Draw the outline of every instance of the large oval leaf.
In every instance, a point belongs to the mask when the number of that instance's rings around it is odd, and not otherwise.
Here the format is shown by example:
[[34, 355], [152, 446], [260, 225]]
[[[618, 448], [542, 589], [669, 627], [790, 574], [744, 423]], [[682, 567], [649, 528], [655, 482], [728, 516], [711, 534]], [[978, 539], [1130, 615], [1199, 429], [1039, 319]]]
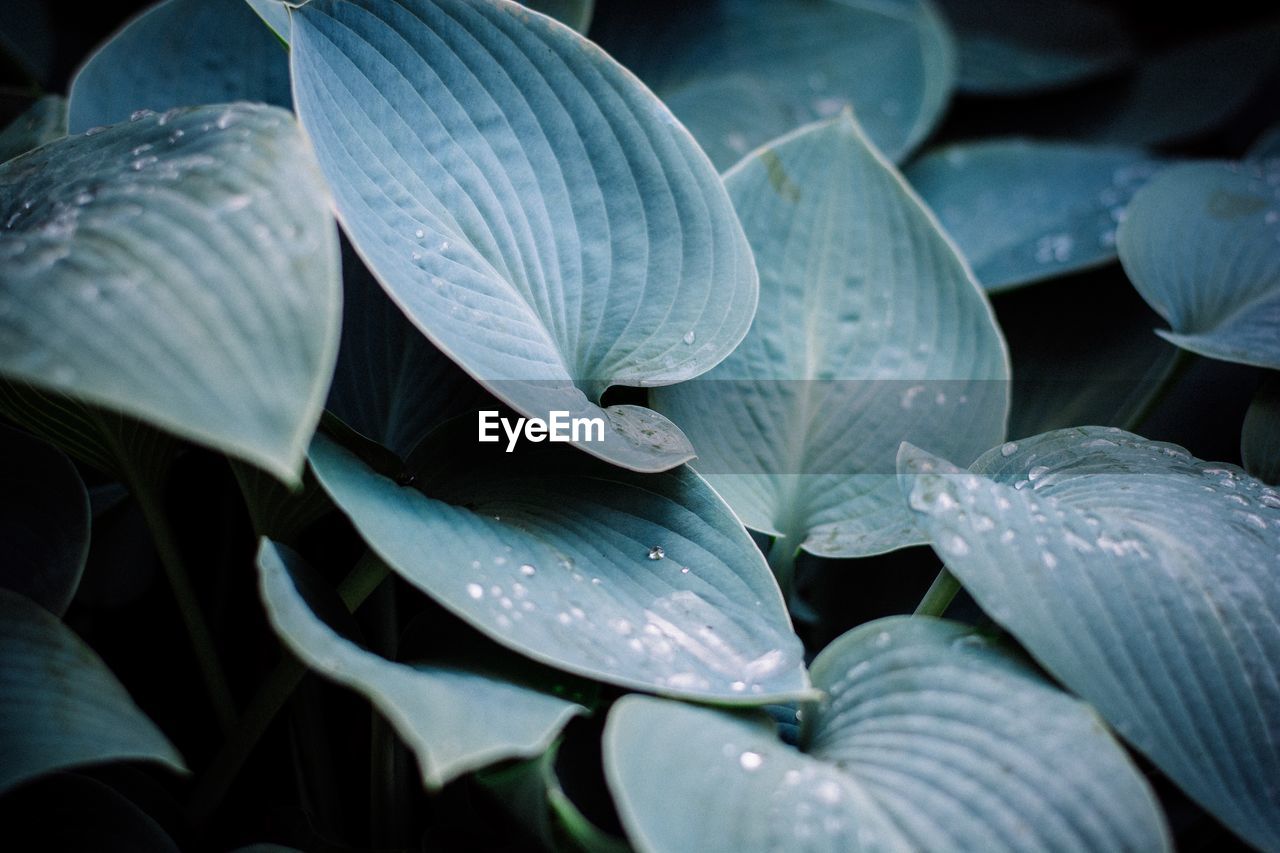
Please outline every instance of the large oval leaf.
[[62, 616], [74, 596], [88, 555], [90, 527], [89, 496], [74, 466], [62, 453], [34, 438], [0, 426], [0, 480], [5, 484], [0, 496], [0, 586], [22, 593], [54, 614]]
[[1273, 375], [1265, 380], [1249, 407], [1242, 426], [1241, 445], [1241, 455], [1244, 468], [1262, 481], [1275, 485], [1280, 485], [1280, 377]]
[[282, 110], [243, 103], [148, 116], [98, 133], [65, 138], [0, 166], [0, 365], [0, 374], [127, 413], [258, 465], [285, 479], [295, 478], [319, 414], [336, 353], [340, 308], [336, 236], [321, 178], [292, 118]]
[[955, 80], [955, 51], [944, 23], [928, 0], [717, 0], [656, 3], [647, 1], [611, 4], [603, 10], [592, 36], [650, 84], [690, 128], [720, 168], [727, 168], [752, 149], [803, 124], [835, 115], [851, 104], [876, 145], [891, 159], [902, 159], [925, 138], [944, 112]]
[[761, 150], [725, 176], [757, 256], [762, 278], [760, 310], [748, 338], [728, 360], [704, 379], [654, 392], [654, 404], [689, 434], [698, 453], [697, 467], [751, 528], [788, 537], [791, 546], [824, 556], [864, 556], [921, 541], [897, 493], [893, 459], [904, 437], [970, 459], [1002, 438], [1008, 402], [1008, 358], [989, 306], [957, 252], [895, 170], [870, 146], [849, 114], [802, 130]]
[[449, 356], [520, 413], [545, 418], [554, 409], [612, 421], [603, 441], [580, 445], [591, 453], [637, 471], [669, 469], [692, 455], [682, 435], [657, 415], [628, 405], [602, 409], [595, 405], [608, 385], [660, 385], [691, 378], [724, 359], [745, 333], [755, 308], [757, 280], [749, 249], [720, 180], [686, 130], [626, 71], [571, 29], [505, 0], [315, 0], [293, 12], [292, 59], [298, 111], [328, 176], [345, 229], [375, 275], [411, 319]]
[[1170, 323], [1171, 331], [1157, 332], [1179, 347], [1213, 358], [1280, 369], [1280, 163], [1279, 159], [1245, 164], [1211, 163], [1187, 164], [1170, 169], [1136, 195], [1118, 235], [1120, 257], [1127, 273], [1147, 302]]
[[706, 851], [845, 850], [979, 850], [983, 851], [1170, 850], [1160, 810], [1144, 780], [1089, 707], [1051, 686], [1019, 657], [987, 643], [968, 626], [933, 619], [897, 617], [867, 624], [841, 637], [814, 660], [815, 685], [827, 692], [828, 702], [805, 713], [806, 755], [778, 741], [768, 728], [748, 719], [653, 699], [625, 698], [613, 708], [605, 733], [605, 769], [629, 835], [641, 851], [677, 851], [695, 848]]
[[287, 564], [297, 557], [264, 538], [258, 553], [261, 594], [275, 632], [308, 667], [366, 696], [393, 725], [418, 758], [423, 781], [428, 788], [437, 789], [458, 776], [504, 759], [534, 757], [544, 751], [571, 717], [587, 710], [577, 703], [482, 672], [454, 666], [399, 664], [367, 651], [335, 632], [312, 611], [292, 581]]
[[0, 588], [0, 753], [5, 757], [0, 766], [0, 793], [25, 781], [61, 768], [106, 761], [146, 759], [186, 771], [181, 757], [154, 724], [140, 710], [98, 656], [56, 618], [19, 594]]
[[996, 292], [1108, 263], [1116, 259], [1116, 231], [1131, 197], [1158, 169], [1160, 164], [1140, 149], [1037, 142], [1013, 139], [954, 144], [931, 151], [908, 166], [905, 175], [938, 217], [988, 291]]
[[1095, 705], [1112, 726], [1193, 797], [1235, 831], [1263, 849], [1280, 849], [1280, 678], [1280, 579], [1275, 566], [1280, 547], [1280, 494], [1231, 466], [1200, 462], [1177, 446], [1153, 442], [1114, 429], [1082, 428], [1050, 433], [990, 451], [967, 473], [907, 446], [901, 460], [910, 504], [946, 564], [978, 602], [1063, 683]]
[[453, 459], [457, 471], [425, 470], [418, 477], [446, 499], [437, 500], [378, 474], [324, 436], [316, 436], [310, 460], [320, 482], [374, 550], [403, 577], [498, 642], [550, 666], [623, 686], [728, 703], [754, 703], [807, 694], [800, 642], [792, 631], [779, 591], [755, 545], [719, 498], [688, 468], [642, 477], [567, 451], [505, 455], [474, 463]]
[[163, 111], [171, 108], [238, 101], [261, 101], [286, 107], [290, 106], [288, 61], [285, 49], [244, 0], [163, 0], [138, 15], [96, 50], [77, 72], [69, 89], [69, 123], [72, 134], [123, 121], [139, 110]]
[[67, 101], [59, 95], [49, 95], [39, 99], [0, 132], [0, 163], [66, 135], [67, 129]]
[[1076, 0], [939, 0], [939, 5], [955, 32], [960, 61], [958, 88], [965, 93], [984, 95], [1021, 95], [1070, 86], [1120, 70], [1132, 61], [1132, 47], [1117, 17], [1099, 5]]

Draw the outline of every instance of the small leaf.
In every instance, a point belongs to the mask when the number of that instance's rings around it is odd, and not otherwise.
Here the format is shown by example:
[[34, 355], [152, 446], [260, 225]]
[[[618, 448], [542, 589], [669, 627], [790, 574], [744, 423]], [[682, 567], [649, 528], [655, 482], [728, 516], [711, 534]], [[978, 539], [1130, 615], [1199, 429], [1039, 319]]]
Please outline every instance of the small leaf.
[[67, 131], [67, 101], [59, 95], [48, 95], [39, 99], [0, 132], [0, 163], [66, 135]]
[[1273, 485], [1280, 485], [1280, 378], [1273, 374], [1266, 378], [1247, 411], [1242, 427], [1241, 454], [1245, 469], [1260, 480]]
[[1133, 48], [1116, 16], [1101, 6], [1079, 0], [940, 0], [939, 4], [956, 35], [959, 58], [958, 90], [968, 94], [1003, 96], [1029, 94], [1067, 87], [1121, 70], [1133, 61]]
[[525, 415], [547, 418], [552, 410], [613, 421], [603, 440], [579, 445], [592, 454], [633, 470], [666, 470], [690, 458], [687, 440], [660, 416], [633, 406], [598, 407], [600, 396], [610, 384], [642, 386], [677, 382], [702, 373], [723, 359], [744, 336], [755, 307], [757, 279], [751, 255], [722, 184], [696, 143], [654, 96], [593, 44], [553, 20], [497, 0], [314, 0], [292, 12], [292, 61], [298, 112], [326, 171], [346, 233], [395, 302], [437, 347], [502, 400]]
[[1125, 270], [1142, 296], [1172, 327], [1170, 331], [1158, 330], [1158, 334], [1182, 348], [1211, 358], [1280, 369], [1280, 159], [1259, 163], [1197, 163], [1172, 167], [1136, 194], [1118, 233], [1119, 253]]
[[72, 134], [124, 121], [139, 110], [165, 111], [171, 108], [238, 101], [260, 101], [288, 108], [291, 104], [287, 52], [243, 0], [162, 0], [135, 17], [95, 51], [77, 72], [69, 87], [69, 123]]
[[0, 569], [0, 586], [19, 592], [56, 615], [64, 614], [77, 589], [88, 554], [90, 529], [90, 507], [88, 494], [74, 466], [63, 454], [34, 438], [0, 426], [0, 479], [6, 486], [0, 494], [0, 554], [4, 554]]
[[1116, 259], [1116, 229], [1132, 196], [1161, 166], [1141, 149], [1040, 142], [1013, 139], [954, 144], [930, 151], [906, 168], [906, 178], [932, 208], [988, 292], [997, 292], [1109, 263]]
[[476, 409], [479, 402], [490, 399], [467, 374], [432, 345], [387, 295], [345, 240], [343, 252], [344, 301], [341, 346], [326, 409], [362, 437], [377, 444], [406, 460], [425, 436], [450, 418]]
[[648, 1], [609, 4], [592, 34], [624, 64], [636, 71], [689, 127], [720, 169], [729, 167], [754, 148], [798, 126], [835, 115], [851, 105], [877, 147], [891, 159], [900, 160], [926, 138], [946, 108], [955, 80], [955, 52], [947, 28], [931, 4], [922, 0], [732, 0], [657, 4]]
[[867, 556], [922, 541], [898, 496], [893, 459], [904, 437], [969, 458], [1002, 439], [1009, 392], [1007, 355], [990, 307], [951, 243], [895, 170], [869, 144], [849, 114], [832, 121], [802, 129], [751, 156], [725, 177], [756, 254], [762, 278], [760, 309], [749, 336], [731, 357], [704, 379], [655, 391], [653, 405], [686, 430], [698, 453], [697, 468], [751, 529], [786, 537], [794, 546], [821, 556]]
[[423, 781], [429, 789], [438, 789], [457, 776], [505, 759], [536, 756], [546, 749], [569, 719], [588, 710], [577, 704], [530, 687], [464, 668], [429, 664], [408, 665], [391, 661], [365, 650], [336, 633], [314, 614], [293, 583], [288, 565], [298, 558], [264, 538], [258, 553], [261, 595], [276, 633], [306, 665], [338, 683], [362, 693], [388, 719], [418, 758]]
[[0, 793], [41, 775], [69, 767], [100, 762], [145, 759], [185, 772], [183, 760], [166, 738], [140, 710], [98, 656], [54, 616], [21, 595], [0, 588], [0, 722], [0, 753], [6, 757], [0, 765]]
[[[441, 500], [377, 474], [353, 455], [319, 434], [309, 456], [318, 479], [376, 553], [401, 576], [496, 641], [535, 660], [563, 670], [621, 686], [726, 703], [751, 704], [809, 694], [799, 639], [792, 632], [779, 591], [761, 556], [737, 520], [705, 483], [687, 468], [642, 477], [563, 449], [506, 454], [477, 461], [452, 459], [457, 470], [425, 469], [418, 483]], [[440, 451], [457, 458], [456, 448]]]
[[976, 461], [971, 474], [906, 445], [900, 461], [907, 500], [949, 569], [990, 616], [1006, 628], [1062, 683], [1095, 706], [1119, 733], [1224, 824], [1261, 849], [1280, 848], [1280, 681], [1274, 663], [1280, 656], [1280, 590], [1275, 569], [1280, 546], [1280, 494], [1232, 466], [1198, 461], [1178, 446], [1153, 442], [1115, 429], [1081, 428], [1050, 433], [994, 449]]
[[292, 118], [280, 109], [234, 104], [150, 116], [94, 134], [65, 138], [0, 167], [0, 332], [0, 375], [141, 418], [159, 427], [259, 465], [286, 481], [296, 479], [306, 444], [318, 419], [336, 353], [340, 310], [336, 236], [320, 177]]
[[815, 684], [826, 692], [828, 701], [805, 712], [806, 754], [784, 744], [761, 721], [649, 698], [625, 697], [610, 712], [604, 740], [606, 774], [629, 835], [641, 851], [686, 851], [695, 838], [697, 850], [747, 852], [795, 849], [1044, 851], [1069, 850], [1171, 850], [1158, 805], [1144, 779], [1088, 706], [1057, 690], [1016, 655], [988, 643], [967, 626], [935, 619], [897, 617], [864, 624], [836, 641], [814, 661]]

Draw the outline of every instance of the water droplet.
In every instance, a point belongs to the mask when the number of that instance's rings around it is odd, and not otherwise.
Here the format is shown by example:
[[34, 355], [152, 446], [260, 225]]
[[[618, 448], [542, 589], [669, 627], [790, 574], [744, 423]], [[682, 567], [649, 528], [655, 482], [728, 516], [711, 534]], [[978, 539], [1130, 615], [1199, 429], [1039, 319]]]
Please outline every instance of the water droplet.
[[108, 126], [95, 126], [85, 131], [84, 136], [89, 137], [94, 136], [108, 130]]
[[648, 559], [651, 560], [656, 561], [664, 559], [666, 555], [663, 547], [659, 545], [654, 545], [649, 550], [647, 554]]
[[1058, 561], [1055, 555], [1048, 551], [1044, 551], [1041, 556], [1044, 566], [1048, 569], [1052, 570], [1058, 565]]
[[953, 556], [963, 556], [969, 553], [970, 548], [967, 542], [958, 534], [953, 534], [945, 538], [944, 543], [944, 549]]
[[1028, 472], [1027, 477], [1029, 481], [1034, 482], [1050, 470], [1047, 466], [1033, 466]]
[[1006, 442], [1001, 447], [1001, 455], [1007, 458], [1017, 452], [1019, 446], [1014, 442]]
[[690, 572], [690, 568], [686, 566], [682, 567], [681, 568], [681, 573], [683, 574], [687, 574]]
[[135, 122], [153, 114], [153, 111], [148, 109], [140, 109], [130, 114], [129, 121], [131, 122]]
[[750, 771], [754, 771], [760, 768], [764, 761], [763, 756], [759, 753], [752, 751], [744, 751], [739, 757], [739, 763], [744, 770]]
[[873, 641], [873, 645], [878, 648], [882, 648], [886, 647], [891, 643], [892, 639], [891, 635], [885, 631], [880, 631], [875, 637]]
[[695, 341], [695, 332], [691, 330], [686, 332], [682, 339], [685, 345], [692, 345]]
[[819, 799], [828, 804], [834, 805], [842, 799], [843, 793], [838, 783], [831, 780], [825, 780], [815, 788], [815, 794]]
[[527, 577], [533, 576], [536, 572], [536, 568], [532, 565], [527, 563], [521, 565], [519, 569], [521, 574]]
[[747, 684], [743, 681], [735, 681], [730, 684], [731, 689], [735, 692], [741, 692], [745, 691]]
[[466, 588], [468, 595], [473, 599], [477, 600], [483, 597], [484, 593], [483, 587], [477, 583], [469, 583]]

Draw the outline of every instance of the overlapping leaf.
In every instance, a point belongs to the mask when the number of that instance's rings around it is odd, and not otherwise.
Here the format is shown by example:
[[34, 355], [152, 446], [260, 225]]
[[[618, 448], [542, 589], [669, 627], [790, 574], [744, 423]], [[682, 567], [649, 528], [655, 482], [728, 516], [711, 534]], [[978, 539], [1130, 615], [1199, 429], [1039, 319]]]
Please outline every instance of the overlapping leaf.
[[57, 616], [63, 614], [74, 596], [88, 555], [90, 526], [89, 497], [79, 475], [69, 460], [55, 449], [31, 437], [0, 426], [0, 479], [6, 486], [0, 494], [0, 578], [0, 586], [22, 593]]
[[1272, 376], [1265, 380], [1247, 411], [1242, 427], [1241, 446], [1241, 456], [1244, 467], [1257, 478], [1273, 485], [1280, 485], [1280, 378]]
[[747, 704], [808, 694], [800, 643], [792, 630], [777, 586], [749, 536], [712, 490], [686, 467], [658, 475], [634, 475], [564, 449], [507, 456], [499, 451], [488, 460], [445, 459], [419, 473], [418, 487], [399, 486], [323, 436], [317, 436], [309, 456], [317, 477], [375, 552], [400, 575], [499, 643], [551, 666], [613, 684], [717, 702]]
[[928, 0], [711, 0], [701, 3], [667, 2], [614, 3], [604, 9], [592, 36], [655, 89], [689, 127], [719, 167], [728, 168], [750, 150], [797, 127], [836, 114], [852, 104], [872, 141], [891, 159], [901, 159], [923, 141], [945, 110], [955, 79], [955, 53], [947, 28]]
[[599, 49], [562, 25], [499, 0], [399, 0], [395, 2], [314, 0], [293, 12], [292, 61], [298, 111], [320, 157], [348, 234], [367, 264], [407, 315], [440, 349], [522, 414], [546, 418], [553, 409], [611, 420], [604, 441], [581, 445], [591, 453], [635, 470], [664, 470], [690, 458], [688, 444], [675, 428], [654, 413], [634, 406], [598, 407], [599, 397], [609, 385], [658, 385], [693, 378], [722, 360], [745, 333], [755, 308], [757, 280], [749, 249], [720, 180], [687, 132], [649, 91]]
[[1119, 20], [1104, 7], [1078, 0], [940, 0], [939, 4], [955, 32], [960, 63], [957, 87], [963, 92], [984, 95], [1021, 95], [1066, 87], [1118, 71], [1131, 63], [1133, 50]]
[[1201, 462], [1174, 445], [1152, 442], [1118, 430], [1083, 428], [1050, 433], [996, 448], [977, 461], [969, 474], [908, 446], [902, 451], [903, 484], [911, 506], [946, 564], [988, 614], [1011, 632], [1055, 677], [1097, 707], [1111, 725], [1183, 789], [1244, 838], [1263, 849], [1280, 848], [1280, 722], [1280, 579], [1275, 570], [1280, 544], [1280, 494], [1232, 466]]
[[534, 757], [544, 751], [569, 719], [587, 709], [571, 701], [481, 672], [453, 666], [399, 664], [367, 651], [337, 633], [316, 616], [296, 588], [286, 565], [297, 557], [264, 539], [258, 554], [261, 594], [276, 633], [305, 664], [322, 674], [365, 695], [393, 725], [418, 757], [423, 781], [431, 789], [439, 788], [459, 775], [505, 759]]
[[288, 61], [285, 49], [244, 0], [163, 0], [140, 14], [104, 43], [81, 67], [70, 85], [69, 122], [72, 134], [123, 121], [139, 110], [163, 111], [171, 108], [238, 101], [259, 101], [286, 107], [290, 106]]
[[979, 287], [936, 222], [895, 171], [871, 147], [849, 115], [801, 130], [762, 150], [727, 174], [726, 181], [755, 251], [762, 277], [760, 312], [746, 340], [725, 363], [701, 380], [655, 391], [653, 404], [686, 431], [699, 455], [696, 466], [752, 529], [786, 536], [791, 546], [824, 556], [863, 556], [920, 541], [898, 495], [893, 462], [899, 443], [905, 438], [970, 459], [1002, 438], [1008, 401], [1008, 366], [1002, 338]]
[[1134, 193], [1158, 170], [1160, 164], [1141, 149], [1038, 142], [1014, 139], [955, 144], [931, 151], [911, 164], [904, 174], [931, 207], [989, 292], [1000, 291], [1104, 264], [1116, 259], [1116, 230]]
[[1280, 163], [1279, 159], [1258, 162], [1188, 164], [1169, 169], [1136, 195], [1118, 232], [1119, 253], [1126, 272], [1146, 301], [1167, 320], [1172, 330], [1158, 332], [1177, 346], [1212, 358], [1280, 369]]
[[125, 413], [249, 461], [285, 479], [295, 479], [321, 407], [336, 353], [340, 310], [336, 236], [320, 176], [291, 116], [277, 108], [234, 104], [148, 116], [94, 134], [65, 138], [0, 167], [0, 374]]
[[827, 692], [828, 702], [805, 713], [805, 753], [783, 744], [759, 721], [649, 698], [625, 697], [612, 710], [605, 733], [606, 774], [629, 835], [641, 851], [703, 850], [740, 852], [786, 850], [1169, 850], [1170, 844], [1158, 806], [1144, 780], [1089, 707], [1055, 689], [1020, 658], [988, 644], [969, 627], [933, 619], [891, 618], [861, 626], [835, 642], [814, 661], [815, 684]]
[[5, 757], [0, 766], [0, 792], [26, 781], [59, 769], [98, 762], [141, 759], [158, 762], [183, 771], [183, 760], [164, 736], [140, 710], [98, 656], [56, 618], [23, 596], [0, 588], [0, 753]]

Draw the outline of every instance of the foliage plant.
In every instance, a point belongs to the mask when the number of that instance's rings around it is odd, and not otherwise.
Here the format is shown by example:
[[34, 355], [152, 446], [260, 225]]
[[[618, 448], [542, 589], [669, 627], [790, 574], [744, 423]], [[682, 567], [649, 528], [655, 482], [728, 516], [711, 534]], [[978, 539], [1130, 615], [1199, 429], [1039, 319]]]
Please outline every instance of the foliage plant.
[[[80, 63], [63, 95], [34, 93], [0, 136], [0, 798], [9, 838], [41, 839], [33, 849], [535, 849], [605, 851], [1151, 851], [1280, 847], [1280, 140], [1274, 103], [1280, 23], [1263, 15], [1163, 43], [1107, 5], [1000, 0], [540, 0], [163, 0], [131, 18]], [[14, 72], [49, 85], [58, 21], [26, 1], [0, 30]], [[553, 442], [555, 414], [601, 427]], [[483, 442], [484, 413], [520, 432]]]

